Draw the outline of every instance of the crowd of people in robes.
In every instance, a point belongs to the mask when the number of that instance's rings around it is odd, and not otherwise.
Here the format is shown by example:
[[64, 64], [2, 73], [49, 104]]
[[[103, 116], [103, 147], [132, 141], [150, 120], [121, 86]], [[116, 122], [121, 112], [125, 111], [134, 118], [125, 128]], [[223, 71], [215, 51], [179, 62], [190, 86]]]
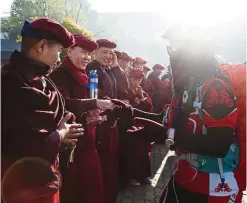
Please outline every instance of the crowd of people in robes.
[[[241, 202], [242, 192], [246, 187], [246, 175], [243, 158], [244, 147], [237, 142], [238, 138], [243, 142], [244, 137], [236, 137], [235, 129], [239, 127], [240, 107], [236, 101], [235, 93], [209, 50], [202, 50], [189, 48], [181, 44], [181, 48], [170, 55], [170, 66], [156, 64], [150, 69], [147, 65], [147, 61], [139, 57], [132, 57], [123, 50], [117, 50], [117, 44], [109, 39], [93, 40], [81, 34], [74, 35], [61, 25], [51, 19], [41, 18], [31, 22], [25, 21], [21, 33], [22, 38], [21, 51], [14, 51], [8, 64], [2, 68], [2, 201], [8, 203], [116, 203], [118, 191], [124, 190], [130, 185], [134, 187], [151, 183], [150, 155], [153, 143], [166, 144], [167, 138], [173, 140], [174, 144], [173, 148], [180, 157], [176, 170], [162, 192], [160, 202], [172, 203], [179, 202], [188, 203]], [[88, 75], [93, 71], [98, 74], [98, 96], [90, 99]], [[64, 48], [67, 55], [58, 63], [59, 55]], [[245, 71], [245, 64], [240, 64], [240, 69]], [[241, 135], [245, 132], [241, 124]]]

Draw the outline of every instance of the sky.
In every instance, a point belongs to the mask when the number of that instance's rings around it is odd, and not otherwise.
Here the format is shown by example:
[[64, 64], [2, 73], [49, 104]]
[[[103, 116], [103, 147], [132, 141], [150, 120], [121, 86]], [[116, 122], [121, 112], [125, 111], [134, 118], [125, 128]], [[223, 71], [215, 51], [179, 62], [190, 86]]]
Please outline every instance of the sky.
[[[213, 17], [216, 16], [215, 12], [221, 13], [225, 13], [227, 17], [232, 11], [235, 14], [243, 12], [245, 8], [245, 0], [88, 0], [92, 5], [94, 9], [100, 12], [152, 12], [165, 14], [169, 15], [173, 15], [174, 10], [180, 12], [190, 11], [194, 8], [200, 12], [206, 12], [209, 7], [213, 12]], [[1, 0], [0, 15], [2, 16], [4, 12], [8, 12], [11, 4], [13, 0]], [[208, 6], [212, 4], [214, 6]]]
[[[148, 25], [149, 22], [153, 23], [157, 27], [162, 26], [162, 20], [169, 24], [177, 22], [187, 25], [192, 25], [198, 27], [203, 27], [205, 28], [210, 27], [217, 28], [217, 33], [219, 29], [220, 31], [222, 25], [228, 25], [228, 22], [235, 22], [234, 19], [239, 19], [238, 17], [243, 15], [246, 11], [246, 0], [88, 0], [91, 4], [92, 8], [102, 14], [101, 17], [105, 13], [112, 18], [116, 13], [120, 13], [124, 14], [126, 13], [125, 17], [131, 16], [130, 13], [152, 13], [159, 14], [162, 18], [154, 22], [146, 18], [147, 27], [152, 29], [152, 25]], [[0, 16], [4, 16], [4, 13], [9, 12], [11, 4], [14, 0], [1, 0], [0, 12]], [[148, 38], [153, 41], [156, 36], [161, 40], [160, 35], [157, 34]], [[230, 30], [234, 34], [233, 38], [238, 35], [234, 31]], [[137, 19], [128, 20], [134, 23]], [[120, 27], [124, 25], [120, 23], [119, 29], [122, 32]], [[131, 28], [127, 26], [127, 31]], [[235, 50], [236, 46], [231, 49]], [[136, 35], [140, 35], [139, 31]], [[145, 33], [141, 33], [144, 37]], [[144, 27], [146, 26], [144, 21]], [[245, 32], [242, 29], [241, 32]], [[235, 41], [231, 43], [235, 44]], [[132, 35], [134, 33], [129, 33]], [[109, 14], [113, 13], [113, 15]], [[140, 22], [137, 23], [141, 24]], [[122, 38], [119, 39], [123, 40]]]
[[10, 9], [11, 4], [13, 0], [5, 0], [1, 2], [0, 11], [0, 17], [4, 16], [4, 13], [9, 11]]
[[122, 12], [131, 12], [140, 13], [142, 12], [157, 13], [161, 14], [165, 18], [173, 22], [182, 22], [183, 24], [194, 25], [201, 25], [205, 27], [213, 25], [216, 25], [227, 22], [240, 15], [246, 11], [245, 0], [91, 0], [92, 8], [102, 13], [109, 13], [113, 12], [117, 13]]
[[[245, 0], [88, 0], [91, 4], [93, 9], [101, 13], [157, 13], [159, 14], [172, 23], [177, 22], [188, 25], [194, 25], [204, 27], [218, 25], [229, 21], [237, 17], [243, 13], [246, 12], [245, 7]], [[0, 16], [5, 16], [8, 11], [13, 0], [3, 0], [1, 3], [0, 12]]]
[[[88, 0], [91, 4], [93, 9], [101, 13], [148, 13], [157, 13], [161, 15], [166, 19], [172, 23], [175, 22], [180, 22], [183, 24], [201, 26], [207, 27], [213, 25], [218, 25], [229, 21], [237, 17], [245, 12], [246, 14], [246, 0]], [[0, 8], [0, 16], [6, 16], [6, 14], [10, 9], [11, 4], [13, 0], [2, 0]]]
[[132, 12], [130, 11], [137, 12], [157, 12], [162, 13], [167, 12], [167, 11], [176, 9], [177, 10], [187, 10], [189, 6], [190, 7], [199, 8], [201, 7], [203, 9], [207, 8], [207, 5], [211, 4], [211, 7], [215, 7], [220, 12], [219, 8], [222, 8], [222, 10], [229, 9], [229, 6], [232, 10], [238, 8], [238, 13], [240, 9], [241, 10], [244, 10], [243, 5], [245, 5], [245, 0], [89, 0], [92, 4], [95, 9], [101, 12]]

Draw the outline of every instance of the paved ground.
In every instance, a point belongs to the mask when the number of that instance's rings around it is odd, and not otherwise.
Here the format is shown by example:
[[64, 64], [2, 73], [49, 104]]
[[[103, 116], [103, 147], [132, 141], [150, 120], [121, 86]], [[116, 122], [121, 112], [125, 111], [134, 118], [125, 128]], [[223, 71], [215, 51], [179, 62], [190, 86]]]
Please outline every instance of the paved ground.
[[[151, 166], [153, 178], [152, 180], [152, 184], [150, 185], [135, 187], [129, 186], [129, 188], [123, 192], [119, 193], [117, 203], [158, 203], [161, 192], [163, 186], [170, 176], [170, 175], [173, 170], [174, 164], [173, 165], [175, 158], [174, 153], [167, 150], [164, 145], [153, 145], [153, 148], [151, 158]], [[244, 195], [243, 202], [241, 203], [247, 203], [247, 195]], [[244, 193], [247, 194], [247, 192]]]
[[242, 203], [247, 203], [247, 190], [243, 193], [244, 195], [242, 201]]
[[172, 163], [174, 159], [174, 154], [166, 149], [164, 145], [153, 145], [153, 149], [152, 151], [151, 158], [152, 180], [152, 184], [150, 185], [134, 187], [131, 186], [126, 190], [118, 195], [118, 199], [117, 203], [154, 203], [158, 202], [161, 191], [163, 186], [168, 179], [171, 173], [173, 165]]

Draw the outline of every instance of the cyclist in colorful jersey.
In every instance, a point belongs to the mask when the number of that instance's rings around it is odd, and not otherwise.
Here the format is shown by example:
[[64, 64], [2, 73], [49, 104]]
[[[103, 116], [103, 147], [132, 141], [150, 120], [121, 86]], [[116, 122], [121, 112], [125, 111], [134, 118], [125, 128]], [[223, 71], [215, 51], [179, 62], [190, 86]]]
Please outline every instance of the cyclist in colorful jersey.
[[176, 50], [169, 50], [174, 94], [171, 104], [165, 106], [164, 111], [160, 114], [149, 114], [122, 104], [118, 101], [112, 101], [118, 105], [122, 105], [122, 111], [127, 115], [126, 111], [131, 111], [135, 122], [142, 124], [147, 130], [146, 136], [153, 136], [154, 141], [163, 136], [170, 144], [174, 143], [179, 158], [176, 164], [176, 169], [169, 181], [165, 186], [160, 199], [160, 203], [226, 203], [231, 202], [240, 203], [242, 198], [242, 192], [246, 187], [246, 182], [239, 172], [239, 144], [237, 134], [235, 130], [238, 124], [238, 110], [236, 106], [236, 100], [234, 95], [228, 78], [221, 71], [211, 50], [207, 49], [204, 43], [192, 42], [188, 47], [188, 41], [184, 40], [180, 40]]

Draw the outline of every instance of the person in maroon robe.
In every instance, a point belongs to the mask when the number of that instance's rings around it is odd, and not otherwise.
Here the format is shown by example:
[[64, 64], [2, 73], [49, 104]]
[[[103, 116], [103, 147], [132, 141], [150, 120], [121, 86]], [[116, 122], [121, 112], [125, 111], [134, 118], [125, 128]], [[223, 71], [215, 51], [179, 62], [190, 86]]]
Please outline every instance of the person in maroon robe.
[[132, 106], [138, 109], [149, 112], [152, 112], [153, 108], [151, 100], [147, 93], [144, 91], [140, 85], [142, 81], [145, 76], [143, 70], [135, 68], [134, 68], [130, 70], [128, 74], [129, 77], [130, 87], [128, 90], [127, 98], [129, 101], [131, 106]]
[[[125, 78], [128, 78], [128, 72], [131, 68], [131, 61], [133, 60], [132, 57], [131, 57], [125, 52], [115, 51], [117, 58], [119, 66], [123, 72], [124, 76], [125, 83], [123, 84], [123, 88], [128, 88], [128, 84], [126, 86], [126, 82], [128, 83], [128, 79]], [[127, 99], [126, 102], [128, 103]]]
[[[86, 72], [89, 74], [91, 70], [96, 70], [98, 75], [99, 89], [99, 99], [105, 98], [118, 99], [122, 100], [126, 99], [128, 89], [129, 85], [127, 77], [123, 70], [119, 67], [116, 55], [114, 51], [117, 45], [113, 42], [105, 39], [101, 39], [96, 41], [100, 47], [95, 51], [95, 59], [87, 65]], [[118, 131], [116, 125], [108, 125], [106, 121], [97, 126], [97, 147], [100, 158], [102, 168], [104, 187], [104, 195], [105, 203], [112, 203], [116, 201], [117, 197], [118, 173], [118, 161], [119, 157], [118, 146]]]
[[151, 81], [147, 78], [147, 74], [151, 69], [146, 65], [143, 66], [144, 78], [142, 80], [140, 87], [141, 86], [143, 90], [143, 91], [147, 93], [150, 98], [152, 98], [154, 91], [154, 87]]
[[147, 77], [148, 73], [151, 69], [145, 64], [143, 67], [144, 76]]
[[171, 78], [170, 74], [168, 73], [166, 74], [165, 74], [161, 77], [161, 81], [166, 82], [170, 82], [171, 81], [170, 77]]
[[[64, 188], [62, 196], [63, 202], [68, 202], [79, 203], [83, 202], [92, 203], [103, 203], [103, 184], [101, 166], [95, 144], [95, 137], [96, 133], [94, 124], [86, 124], [86, 122], [82, 115], [84, 113], [94, 109], [99, 109], [103, 111], [115, 107], [109, 100], [93, 99], [89, 99], [89, 92], [87, 87], [88, 83], [88, 77], [85, 72], [86, 66], [89, 62], [91, 53], [98, 47], [98, 44], [92, 40], [82, 35], [74, 35], [75, 41], [75, 45], [67, 49], [67, 56], [63, 59], [62, 63], [50, 76], [50, 77], [56, 85], [65, 99], [66, 108], [75, 114], [78, 122], [84, 124], [85, 128], [85, 135], [79, 139], [75, 148], [73, 148], [73, 159], [69, 160], [68, 153], [64, 153], [65, 159], [63, 165], [67, 166], [70, 161], [68, 171], [64, 175]], [[71, 153], [71, 148], [67, 150]]]
[[[124, 189], [129, 181], [133, 186], [137, 186], [143, 183], [150, 183], [149, 177], [151, 176], [150, 161], [150, 156], [151, 146], [148, 140], [146, 139], [137, 132], [133, 131], [133, 129], [137, 129], [141, 126], [133, 124], [131, 128], [127, 130], [123, 136], [121, 144], [121, 153], [120, 157], [121, 161], [120, 172], [121, 187]], [[143, 91], [140, 85], [142, 80], [144, 77], [144, 73], [141, 69], [137, 68], [133, 68], [128, 72], [129, 78], [130, 86], [127, 97], [129, 101], [131, 106], [146, 112], [152, 112], [153, 107], [152, 102], [147, 93]]]
[[159, 64], [155, 64], [153, 68], [153, 72], [150, 73], [148, 77], [148, 78], [152, 83], [154, 87], [155, 91], [154, 91], [152, 99], [154, 107], [154, 112], [158, 113], [161, 112], [164, 106], [164, 104], [166, 104], [170, 102], [172, 96], [172, 92], [171, 88], [170, 81], [163, 82], [159, 77], [161, 74], [164, 69], [165, 71], [165, 67]]
[[132, 67], [135, 68], [139, 68], [143, 70], [143, 66], [147, 63], [147, 61], [139, 57], [137, 57], [133, 59], [132, 62]]
[[99, 78], [99, 98], [117, 98], [121, 100], [126, 98], [127, 92], [128, 86], [129, 88], [128, 80], [124, 72], [121, 68], [118, 63], [116, 54], [114, 51], [117, 45], [113, 42], [105, 39], [100, 39], [96, 41], [98, 43], [99, 47], [95, 52], [95, 60], [91, 61], [87, 66], [86, 70], [87, 74], [89, 74], [91, 70], [96, 70]]
[[119, 65], [122, 69], [123, 70], [127, 73], [129, 71], [130, 67], [130, 62], [133, 60], [132, 57], [129, 56], [126, 52], [122, 52], [122, 54], [118, 57], [118, 61]]
[[115, 50], [114, 51], [116, 55], [118, 61], [121, 56], [122, 54], [122, 52]]
[[31, 176], [31, 172], [34, 168], [30, 165], [26, 165], [27, 174], [30, 182], [18, 189], [15, 194], [9, 195], [7, 190], [3, 196], [6, 203], [25, 202], [39, 202], [41, 197], [46, 197], [43, 203], [59, 203], [59, 190], [61, 183], [58, 167], [58, 156], [60, 148], [67, 145], [75, 145], [79, 136], [83, 135], [83, 129], [81, 124], [70, 123], [74, 121], [73, 114], [65, 111], [65, 105], [62, 96], [55, 85], [46, 75], [50, 68], [57, 62], [59, 54], [63, 47], [68, 48], [74, 44], [74, 36], [58, 23], [50, 19], [45, 18], [41, 18], [31, 22], [25, 21], [21, 33], [22, 37], [21, 52], [15, 51], [11, 56], [10, 63], [4, 66], [2, 70], [2, 154], [2, 177], [4, 178], [13, 163], [23, 158], [34, 157], [43, 159], [49, 163], [53, 173], [53, 179], [49, 178], [39, 182]]

